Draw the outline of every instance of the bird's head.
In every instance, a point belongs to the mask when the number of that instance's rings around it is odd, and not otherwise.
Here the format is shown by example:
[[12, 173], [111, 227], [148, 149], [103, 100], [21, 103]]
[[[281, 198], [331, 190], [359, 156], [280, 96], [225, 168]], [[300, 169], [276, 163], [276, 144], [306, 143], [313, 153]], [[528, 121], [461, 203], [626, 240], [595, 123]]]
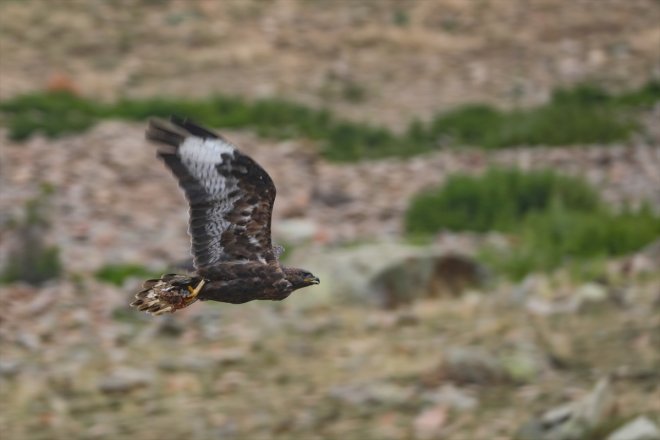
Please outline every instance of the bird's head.
[[296, 268], [283, 268], [287, 280], [292, 284], [293, 290], [321, 283], [319, 279], [307, 270]]

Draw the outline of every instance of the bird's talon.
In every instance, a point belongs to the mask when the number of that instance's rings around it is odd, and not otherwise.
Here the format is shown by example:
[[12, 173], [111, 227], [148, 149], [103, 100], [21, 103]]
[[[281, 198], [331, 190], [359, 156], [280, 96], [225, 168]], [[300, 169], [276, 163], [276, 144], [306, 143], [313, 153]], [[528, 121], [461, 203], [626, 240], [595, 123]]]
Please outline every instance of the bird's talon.
[[189, 291], [191, 296], [189, 299], [191, 300], [196, 299], [196, 298], [201, 290], [205, 284], [205, 280], [203, 278], [193, 290], [190, 285], [188, 288]]

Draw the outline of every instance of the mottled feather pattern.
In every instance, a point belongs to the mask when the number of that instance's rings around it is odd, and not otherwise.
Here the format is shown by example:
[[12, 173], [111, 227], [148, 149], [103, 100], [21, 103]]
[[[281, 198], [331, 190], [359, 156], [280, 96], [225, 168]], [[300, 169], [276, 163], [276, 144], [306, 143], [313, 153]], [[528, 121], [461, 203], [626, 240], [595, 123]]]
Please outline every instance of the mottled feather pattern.
[[169, 274], [165, 274], [159, 279], [154, 279], [148, 280], [143, 283], [143, 289], [136, 294], [136, 299], [131, 305], [141, 311], [145, 311], [153, 314], [157, 316], [166, 313], [172, 313], [177, 310], [187, 306], [197, 299], [186, 300], [190, 295], [188, 288], [201, 280], [198, 278], [185, 275]]
[[151, 120], [146, 132], [147, 138], [160, 144], [158, 154], [177, 179], [186, 196], [190, 209], [189, 232], [191, 236], [194, 268], [197, 272], [193, 275], [166, 274], [158, 280], [148, 280], [131, 305], [153, 314], [167, 313], [186, 307], [199, 299], [238, 304], [254, 300], [283, 300], [294, 290], [320, 283], [318, 279], [306, 270], [281, 266], [278, 260], [284, 249], [280, 246], [273, 247], [271, 240], [271, 219], [276, 190], [273, 181], [263, 168], [221, 136], [186, 119], [171, 117], [169, 121], [158, 119]]
[[[224, 261], [251, 261], [263, 264], [271, 264], [276, 262], [270, 238], [270, 224], [276, 190], [271, 178], [258, 164], [224, 139], [207, 130], [186, 121], [175, 121], [176, 127], [171, 130], [167, 122], [151, 121], [155, 127], [148, 130], [147, 135], [155, 140], [176, 142], [177, 149], [174, 153], [160, 152], [160, 156], [177, 177], [190, 205], [190, 221], [189, 230], [192, 240], [192, 250], [195, 267], [202, 273], [207, 268]], [[188, 133], [181, 136], [181, 129]]]

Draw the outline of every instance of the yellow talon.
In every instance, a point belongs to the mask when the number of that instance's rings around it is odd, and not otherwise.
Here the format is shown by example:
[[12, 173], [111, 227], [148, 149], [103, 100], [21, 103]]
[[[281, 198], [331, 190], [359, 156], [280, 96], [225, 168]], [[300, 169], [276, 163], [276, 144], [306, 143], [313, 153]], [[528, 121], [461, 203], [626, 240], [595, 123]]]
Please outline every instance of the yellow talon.
[[188, 289], [191, 295], [190, 300], [195, 299], [205, 284], [205, 280], [203, 278], [194, 289], [190, 286], [187, 286]]

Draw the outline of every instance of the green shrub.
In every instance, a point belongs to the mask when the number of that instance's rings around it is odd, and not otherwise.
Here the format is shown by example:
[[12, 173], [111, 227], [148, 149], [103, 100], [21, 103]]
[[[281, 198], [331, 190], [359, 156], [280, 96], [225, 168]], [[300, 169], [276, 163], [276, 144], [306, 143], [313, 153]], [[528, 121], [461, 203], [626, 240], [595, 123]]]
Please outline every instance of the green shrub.
[[105, 282], [119, 286], [123, 285], [125, 280], [132, 277], [149, 279], [147, 278], [159, 278], [161, 274], [140, 265], [134, 264], [111, 264], [103, 267], [96, 271], [95, 276], [97, 279]]
[[[651, 82], [639, 89], [614, 96], [594, 86], [584, 85], [557, 91], [548, 103], [534, 108], [503, 111], [484, 105], [468, 105], [436, 116], [427, 124], [414, 119], [402, 134], [398, 135], [386, 128], [363, 123], [342, 121], [327, 111], [314, 109], [279, 99], [264, 99], [248, 102], [238, 97], [218, 96], [196, 101], [172, 98], [157, 98], [141, 100], [125, 99], [113, 104], [103, 104], [63, 92], [37, 93], [21, 96], [0, 103], [0, 107], [13, 139], [25, 139], [36, 131], [53, 137], [86, 129], [101, 119], [110, 118], [141, 120], [154, 116], [182, 115], [215, 127], [252, 128], [261, 136], [280, 138], [305, 137], [320, 141], [323, 153], [331, 160], [345, 161], [392, 156], [407, 156], [435, 150], [446, 144], [458, 146], [469, 145], [487, 148], [498, 148], [520, 145], [566, 145], [584, 143], [607, 143], [622, 140], [639, 128], [634, 119], [638, 108], [647, 107], [660, 100], [660, 82]], [[345, 98], [354, 102], [363, 99], [365, 92], [358, 84], [345, 88]]]
[[465, 230], [484, 232], [492, 230], [504, 232], [517, 238], [512, 249], [504, 253], [500, 250], [484, 249], [483, 254], [485, 261], [514, 278], [519, 278], [533, 270], [550, 270], [563, 265], [584, 265], [587, 260], [596, 260], [629, 253], [660, 237], [660, 218], [647, 206], [637, 211], [628, 210], [618, 213], [607, 208], [592, 189], [579, 179], [562, 176], [546, 171], [525, 174], [515, 170], [491, 170], [481, 177], [453, 176], [440, 189], [421, 194], [414, 198], [406, 215], [406, 229], [412, 237], [427, 236], [444, 229], [460, 231]]
[[476, 177], [461, 175], [450, 177], [446, 183], [438, 189], [425, 192], [417, 196], [412, 200], [405, 219], [406, 229], [411, 235], [425, 235], [435, 233], [442, 229], [457, 230], [468, 230], [482, 232], [490, 230], [507, 231], [514, 231], [526, 216], [535, 212], [545, 212], [555, 200], [572, 210], [583, 211], [592, 211], [597, 209], [600, 203], [598, 196], [589, 186], [579, 179], [558, 175], [550, 171], [538, 171], [527, 173], [517, 170], [492, 169], [482, 176]]
[[621, 255], [638, 250], [648, 243], [660, 238], [660, 218], [653, 215], [648, 208], [637, 212], [627, 212], [620, 214], [614, 214], [608, 211], [592, 212], [576, 212], [557, 206], [544, 213], [531, 214], [524, 222], [519, 233], [520, 241], [509, 253], [502, 255], [491, 249], [484, 250], [485, 261], [517, 280], [533, 270], [548, 270], [568, 265], [584, 268], [588, 261], [600, 261], [604, 258]]
[[480, 146], [486, 148], [498, 148], [520, 145], [565, 145], [589, 143], [608, 143], [625, 139], [635, 130], [640, 128], [634, 120], [633, 107], [644, 107], [660, 100], [660, 86], [656, 83], [650, 83], [639, 90], [613, 97], [598, 87], [586, 85], [580, 85], [568, 90], [562, 89], [555, 92], [548, 104], [528, 109], [517, 109], [510, 111], [500, 111], [484, 105], [470, 105], [435, 117], [430, 127], [431, 137], [448, 136], [455, 144]]
[[48, 186], [43, 186], [40, 194], [26, 203], [23, 217], [17, 220], [11, 229], [11, 233], [15, 240], [9, 252], [8, 262], [0, 273], [0, 282], [7, 283], [21, 281], [34, 285], [40, 285], [51, 279], [59, 277], [62, 271], [62, 266], [59, 256], [59, 248], [47, 245], [44, 239], [50, 226], [49, 215], [49, 197], [53, 190]]
[[0, 278], [0, 283], [9, 283], [18, 281], [22, 281], [34, 285], [40, 285], [51, 279], [58, 278], [62, 271], [62, 267], [59, 256], [59, 249], [55, 246], [45, 247], [36, 244], [37, 240], [29, 239], [26, 245], [20, 253], [17, 253], [12, 256], [4, 269]]

